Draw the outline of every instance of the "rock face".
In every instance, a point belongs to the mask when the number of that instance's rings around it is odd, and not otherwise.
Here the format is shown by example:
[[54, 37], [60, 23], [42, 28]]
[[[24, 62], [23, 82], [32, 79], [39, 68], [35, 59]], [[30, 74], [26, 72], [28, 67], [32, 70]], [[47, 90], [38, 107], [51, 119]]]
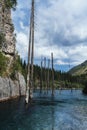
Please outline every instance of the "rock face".
[[22, 75], [18, 72], [17, 74], [16, 72], [16, 77], [18, 81], [19, 85], [19, 90], [20, 96], [23, 95], [25, 95], [26, 87], [25, 79], [24, 79], [23, 75]]
[[26, 84], [23, 76], [19, 73], [18, 74], [17, 72], [16, 77], [18, 80], [13, 81], [9, 78], [1, 78], [0, 76], [0, 101], [2, 101], [14, 98], [16, 97], [25, 95], [26, 88]]
[[0, 35], [3, 35], [3, 39], [5, 39], [0, 43], [1, 45], [0, 50], [3, 54], [5, 56], [8, 58], [7, 64], [7, 68], [6, 72], [8, 76], [10, 73], [10, 69], [12, 66], [14, 62], [15, 54], [15, 45], [16, 47], [15, 43], [16, 45], [16, 40], [14, 32], [14, 26], [12, 22], [11, 13], [11, 9], [6, 6], [5, 1], [6, 0], [0, 0]]
[[[7, 62], [6, 60], [7, 64], [6, 73], [8, 77], [9, 77], [9, 76], [11, 72], [11, 68], [13, 65], [15, 57], [15, 45], [16, 41], [14, 32], [14, 28], [11, 17], [11, 9], [6, 7], [5, 0], [0, 0], [0, 35], [4, 37], [0, 44], [0, 50], [3, 54], [3, 55], [7, 57]], [[16, 97], [20, 96], [25, 95], [26, 87], [26, 85], [23, 75], [19, 74], [21, 73], [16, 73], [16, 79], [17, 80], [13, 81], [9, 78], [4, 78], [0, 77], [0, 101], [6, 100]]]
[[15, 51], [15, 36], [13, 32], [14, 32], [14, 27], [12, 23], [11, 14], [11, 9], [7, 8], [6, 9], [5, 2], [4, 0], [0, 0], [0, 33], [3, 33], [5, 37], [5, 40], [2, 45], [2, 52], [6, 53], [4, 54], [14, 55]]

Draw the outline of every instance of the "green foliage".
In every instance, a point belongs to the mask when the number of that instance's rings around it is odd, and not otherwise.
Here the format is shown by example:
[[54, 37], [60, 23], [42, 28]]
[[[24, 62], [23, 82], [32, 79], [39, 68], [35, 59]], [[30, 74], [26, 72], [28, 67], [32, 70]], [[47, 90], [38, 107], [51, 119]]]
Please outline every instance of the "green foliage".
[[84, 84], [83, 93], [87, 95], [87, 79]]
[[[82, 82], [78, 81], [79, 79], [79, 77], [75, 76], [73, 76], [68, 73], [63, 72], [54, 70], [54, 84], [55, 88], [58, 88], [56, 89], [61, 88], [70, 88], [68, 89], [73, 88], [82, 88], [83, 87]], [[34, 68], [34, 78], [35, 86], [38, 85], [36, 86], [40, 86], [39, 83], [40, 85], [41, 73], [41, 68], [37, 65], [35, 65]], [[45, 79], [45, 71], [46, 73], [46, 81], [47, 79], [48, 69], [44, 70], [46, 69], [42, 68], [42, 74], [43, 78], [42, 76], [43, 83], [43, 87], [46, 86]], [[50, 86], [52, 86], [52, 72], [50, 68], [49, 71], [49, 76], [50, 82]]]
[[11, 69], [12, 71], [11, 72], [11, 76], [10, 74], [11, 79], [13, 79], [14, 81], [15, 77], [15, 73], [18, 72], [19, 72], [24, 75], [24, 76], [26, 80], [26, 63], [24, 63], [26, 62], [22, 63], [22, 58], [21, 60], [20, 56], [17, 56], [15, 60]]
[[[55, 88], [69, 88], [67, 89], [74, 88], [82, 88], [84, 84], [84, 82], [87, 80], [83, 77], [85, 76], [77, 77], [79, 76], [73, 76], [68, 73], [63, 72], [54, 70], [54, 84]], [[13, 79], [15, 79], [15, 73], [16, 71], [19, 72], [24, 75], [25, 79], [27, 79], [27, 66], [25, 61], [23, 62], [20, 57], [21, 56], [17, 56], [17, 57], [14, 63], [12, 68], [12, 72], [10, 77]], [[39, 85], [40, 87], [41, 74], [41, 70], [40, 66], [36, 65], [34, 65], [34, 84], [36, 89]], [[42, 69], [42, 73], [43, 87], [46, 86], [45, 79], [45, 71], [46, 73], [46, 81], [47, 79], [48, 69], [44, 69], [44, 66]], [[53, 70], [49, 69], [49, 76], [50, 82], [50, 86], [52, 86], [52, 71]], [[85, 81], [82, 80], [85, 79]]]
[[[54, 69], [54, 75], [55, 85], [54, 83], [56, 89], [57, 88], [61, 88], [59, 87], [66, 88], [80, 88], [84, 87], [81, 85], [85, 82], [82, 82], [84, 78], [85, 77], [80, 77], [82, 78], [75, 76], [73, 76], [67, 73], [59, 71], [55, 71]], [[18, 71], [24, 75], [25, 79], [28, 79], [26, 78], [27, 76], [27, 66], [25, 61], [23, 62], [20, 58], [20, 57], [19, 55], [16, 59], [12, 68], [11, 78], [14, 79], [15, 79], [15, 72]], [[40, 86], [41, 74], [41, 70], [40, 66], [36, 65], [34, 65], [34, 83], [36, 87], [39, 86]], [[46, 79], [47, 81], [47, 77], [48, 69], [44, 70], [46, 69], [42, 68], [42, 77], [43, 75], [42, 79], [43, 81], [43, 85], [44, 87], [46, 83], [45, 82], [45, 70], [46, 72]], [[49, 76], [50, 82], [50, 86], [52, 86], [52, 73], [51, 69], [49, 69], [49, 73], [50, 77]]]
[[3, 76], [4, 74], [5, 71], [6, 73], [6, 68], [7, 64], [6, 66], [7, 62], [7, 58], [0, 52], [0, 76]]
[[70, 74], [74, 75], [79, 76], [83, 74], [87, 74], [87, 61], [83, 62], [83, 63], [72, 68], [69, 72]]
[[17, 1], [18, 0], [5, 0], [5, 4], [6, 8], [12, 8], [14, 11], [16, 9]]
[[83, 90], [83, 93], [87, 95], [87, 86], [85, 86]]

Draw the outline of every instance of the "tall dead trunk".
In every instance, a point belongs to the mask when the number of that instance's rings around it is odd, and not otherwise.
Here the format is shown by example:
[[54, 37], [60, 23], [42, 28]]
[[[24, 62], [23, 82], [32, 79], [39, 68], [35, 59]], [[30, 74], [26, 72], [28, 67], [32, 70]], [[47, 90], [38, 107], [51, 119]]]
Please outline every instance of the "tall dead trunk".
[[34, 85], [33, 80], [34, 68], [34, 64], [33, 66], [34, 62], [34, 0], [32, 0], [32, 30], [31, 28], [32, 32], [32, 42], [31, 40], [32, 44], [31, 57], [31, 80], [30, 91], [28, 92], [30, 92], [29, 96], [30, 100], [33, 96], [33, 91]]
[[47, 84], [46, 81], [47, 83], [46, 76], [46, 58], [44, 58], [44, 92], [45, 92], [47, 85]]
[[[32, 0], [31, 14], [30, 21], [30, 31], [29, 40], [28, 55], [28, 61], [27, 76], [27, 80], [26, 95], [26, 99], [25, 100], [27, 104], [29, 102], [29, 98], [32, 98], [33, 92], [33, 67], [34, 53], [34, 0]], [[31, 63], [31, 68], [30, 66]]]
[[[28, 60], [27, 73], [27, 81], [26, 94], [26, 99], [25, 100], [27, 104], [29, 101], [29, 97], [30, 83], [30, 59], [31, 45], [31, 35], [32, 29], [31, 31], [32, 27], [31, 29], [32, 23], [31, 18], [30, 21], [30, 30], [29, 39], [28, 52]], [[31, 13], [31, 17], [32, 19], [32, 15]]]
[[40, 83], [40, 93], [42, 93], [42, 88], [43, 84], [42, 81], [43, 83], [42, 78], [42, 58], [41, 61], [41, 72]]
[[50, 86], [49, 83], [49, 70], [50, 64], [50, 60], [48, 58], [48, 69], [47, 80], [47, 92], [48, 94], [48, 90]]
[[51, 53], [52, 63], [52, 96], [54, 96], [54, 74], [53, 61], [53, 53]]

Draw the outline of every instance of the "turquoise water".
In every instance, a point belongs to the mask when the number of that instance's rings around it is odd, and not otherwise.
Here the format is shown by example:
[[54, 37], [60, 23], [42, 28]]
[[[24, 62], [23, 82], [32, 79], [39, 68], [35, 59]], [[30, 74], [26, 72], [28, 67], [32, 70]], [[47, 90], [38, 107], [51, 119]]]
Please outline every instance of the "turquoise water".
[[48, 96], [43, 94], [43, 95], [34, 94], [36, 98], [34, 98], [32, 103], [27, 106], [24, 105], [24, 98], [16, 99], [17, 100], [1, 103], [0, 104], [0, 130], [87, 130], [87, 96], [83, 95], [81, 91], [79, 90], [73, 90], [73, 92], [72, 92], [69, 90], [62, 90], [61, 92], [57, 91], [55, 91], [55, 96], [53, 99], [51, 96], [50, 91]]

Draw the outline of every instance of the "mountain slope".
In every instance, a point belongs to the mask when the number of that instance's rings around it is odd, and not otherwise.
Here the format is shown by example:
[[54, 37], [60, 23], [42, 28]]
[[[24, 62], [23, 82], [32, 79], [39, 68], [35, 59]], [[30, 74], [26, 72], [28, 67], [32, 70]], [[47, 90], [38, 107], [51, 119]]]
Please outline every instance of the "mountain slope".
[[87, 74], [87, 59], [86, 61], [77, 66], [73, 67], [71, 70], [70, 69], [68, 73], [74, 75], [78, 75]]

